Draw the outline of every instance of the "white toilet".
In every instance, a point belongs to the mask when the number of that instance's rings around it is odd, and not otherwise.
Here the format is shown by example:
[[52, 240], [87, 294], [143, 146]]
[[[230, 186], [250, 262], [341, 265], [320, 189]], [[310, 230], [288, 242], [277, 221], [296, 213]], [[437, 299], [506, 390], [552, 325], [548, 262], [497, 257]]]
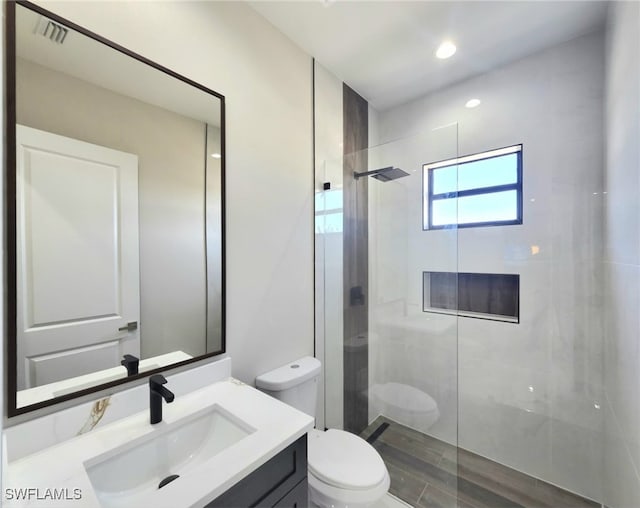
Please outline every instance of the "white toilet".
[[[387, 494], [390, 483], [390, 478], [384, 462], [376, 450], [362, 438], [342, 430], [332, 429], [323, 432], [315, 429], [308, 433], [308, 476], [310, 505], [325, 508], [363, 508], [372, 506]], [[256, 377], [256, 388], [310, 415], [315, 417], [317, 394], [317, 386], [321, 365], [317, 359], [310, 357], [304, 357], [292, 363]]]

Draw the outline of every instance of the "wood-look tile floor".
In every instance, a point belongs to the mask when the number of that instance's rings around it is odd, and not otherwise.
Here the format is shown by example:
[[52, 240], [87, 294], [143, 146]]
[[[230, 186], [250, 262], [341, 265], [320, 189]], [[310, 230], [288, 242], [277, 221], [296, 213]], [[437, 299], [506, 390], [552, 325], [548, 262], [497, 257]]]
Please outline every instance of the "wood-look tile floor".
[[453, 446], [404, 426], [384, 417], [379, 417], [361, 433], [381, 454], [391, 477], [390, 493], [415, 507], [424, 508], [599, 508], [600, 504], [591, 501], [470, 452]]

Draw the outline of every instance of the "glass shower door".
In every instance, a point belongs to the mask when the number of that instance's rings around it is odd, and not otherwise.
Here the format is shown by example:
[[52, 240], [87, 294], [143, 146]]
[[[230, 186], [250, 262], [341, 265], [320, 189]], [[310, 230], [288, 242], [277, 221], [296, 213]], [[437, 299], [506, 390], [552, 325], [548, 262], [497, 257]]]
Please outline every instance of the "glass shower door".
[[371, 443], [382, 456], [391, 477], [390, 493], [413, 506], [449, 500], [455, 507], [457, 492], [457, 313], [433, 307], [441, 294], [431, 290], [438, 273], [450, 274], [446, 283], [457, 286], [457, 228], [424, 231], [428, 179], [424, 179], [425, 165], [435, 161], [457, 157], [457, 124], [348, 155], [339, 160], [327, 161], [318, 169], [324, 187], [316, 193], [316, 285], [322, 304], [318, 306], [317, 352], [324, 364], [324, 427], [343, 429], [361, 436]]

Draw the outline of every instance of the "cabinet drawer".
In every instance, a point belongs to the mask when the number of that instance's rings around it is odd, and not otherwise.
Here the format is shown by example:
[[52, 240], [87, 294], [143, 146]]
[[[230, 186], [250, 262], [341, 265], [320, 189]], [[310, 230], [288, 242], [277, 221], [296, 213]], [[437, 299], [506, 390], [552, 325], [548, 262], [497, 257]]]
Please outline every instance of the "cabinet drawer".
[[275, 504], [275, 508], [306, 508], [308, 505], [308, 482], [306, 476], [301, 482], [282, 499]]
[[306, 484], [307, 464], [307, 439], [306, 434], [259, 468], [250, 474], [206, 506], [206, 508], [237, 508], [274, 507], [278, 501], [283, 499], [287, 494], [303, 480]]

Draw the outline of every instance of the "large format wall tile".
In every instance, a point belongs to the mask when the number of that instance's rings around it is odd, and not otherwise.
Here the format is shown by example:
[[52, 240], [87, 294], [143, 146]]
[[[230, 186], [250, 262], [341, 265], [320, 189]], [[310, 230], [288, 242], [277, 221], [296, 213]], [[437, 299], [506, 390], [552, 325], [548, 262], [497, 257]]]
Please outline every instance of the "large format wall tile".
[[[604, 37], [602, 32], [580, 37], [380, 114], [381, 141], [399, 139], [457, 121], [457, 152], [462, 155], [523, 143], [523, 225], [473, 228], [443, 231], [422, 231], [422, 179], [412, 177], [400, 180], [407, 190], [406, 204], [396, 203], [407, 210], [407, 308], [420, 304], [422, 270], [520, 274], [520, 324], [459, 317], [449, 337], [441, 337], [457, 350], [446, 364], [459, 372], [449, 387], [459, 395], [459, 445], [532, 475], [594, 499], [601, 500], [602, 459], [598, 454], [604, 425], [603, 415], [595, 407], [603, 398], [602, 344], [603, 164]], [[430, 382], [413, 381], [435, 392], [449, 381], [433, 358], [443, 354], [443, 349], [428, 344], [422, 376]], [[421, 170], [422, 164], [449, 158], [440, 147], [422, 142], [418, 155], [407, 148], [398, 160], [407, 160], [406, 171]], [[470, 96], [482, 99], [481, 105], [471, 110], [463, 108]], [[412, 363], [406, 360], [385, 372], [400, 373]], [[581, 462], [573, 468], [559, 454]], [[399, 354], [389, 355], [387, 363], [401, 362]], [[429, 432], [441, 432], [440, 421]], [[400, 252], [405, 245], [393, 245]]]
[[636, 2], [615, 2], [610, 5], [607, 31], [606, 116], [606, 159], [604, 180], [607, 193], [604, 212], [605, 261], [604, 265], [605, 287], [604, 351], [605, 401], [605, 489], [604, 503], [611, 508], [624, 508], [640, 506], [640, 259], [640, 217], [638, 199], [640, 192], [640, 58], [640, 34], [637, 29], [640, 18], [640, 5]]

